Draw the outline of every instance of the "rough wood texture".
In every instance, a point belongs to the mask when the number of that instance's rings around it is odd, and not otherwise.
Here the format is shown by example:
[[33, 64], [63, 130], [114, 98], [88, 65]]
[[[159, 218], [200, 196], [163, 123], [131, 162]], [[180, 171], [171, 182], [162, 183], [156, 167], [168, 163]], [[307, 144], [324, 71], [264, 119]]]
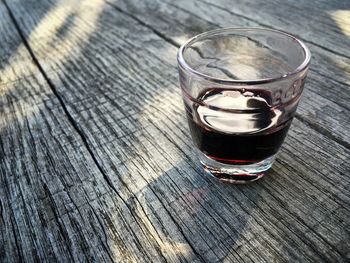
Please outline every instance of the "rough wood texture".
[[[308, 1], [287, 1], [283, 4], [270, 0], [259, 4], [252, 0], [230, 1], [152, 1], [130, 0], [126, 1], [6, 0], [0, 5], [1, 70], [0, 89], [0, 228], [0, 261], [123, 262], [301, 262], [347, 262], [350, 258], [350, 193], [349, 105], [350, 61], [347, 17], [330, 11], [349, 9], [340, 1], [318, 1], [314, 11]], [[310, 46], [314, 59], [304, 98], [282, 150], [268, 177], [248, 186], [231, 186], [218, 183], [207, 177], [199, 167], [189, 138], [178, 85], [175, 55], [179, 44], [191, 35], [215, 27], [228, 25], [241, 26], [263, 25], [293, 32], [300, 35]]]

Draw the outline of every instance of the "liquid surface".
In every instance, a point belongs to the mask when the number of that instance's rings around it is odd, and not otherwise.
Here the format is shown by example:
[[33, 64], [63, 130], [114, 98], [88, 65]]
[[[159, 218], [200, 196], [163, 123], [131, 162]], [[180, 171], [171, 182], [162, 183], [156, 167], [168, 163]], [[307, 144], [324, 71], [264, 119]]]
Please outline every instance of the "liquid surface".
[[187, 110], [188, 120], [190, 129], [194, 142], [201, 151], [209, 157], [219, 162], [231, 164], [249, 164], [258, 162], [267, 158], [275, 154], [283, 142], [291, 123], [291, 119], [277, 126], [278, 120], [282, 113], [281, 109], [270, 107], [266, 94], [252, 91], [243, 93], [235, 90], [228, 90], [212, 89], [207, 91], [196, 99], [201, 103], [185, 102]]

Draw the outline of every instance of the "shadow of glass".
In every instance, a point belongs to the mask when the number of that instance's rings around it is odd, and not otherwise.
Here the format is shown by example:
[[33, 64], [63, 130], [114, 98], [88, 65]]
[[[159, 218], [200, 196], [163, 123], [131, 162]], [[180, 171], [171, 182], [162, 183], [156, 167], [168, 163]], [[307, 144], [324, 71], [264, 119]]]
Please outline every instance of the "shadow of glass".
[[[185, 161], [181, 161], [134, 194], [144, 204], [152, 224], [156, 227], [165, 217], [159, 220], [159, 215], [166, 214], [174, 221], [169, 222], [169, 226], [164, 226], [165, 230], [157, 226], [156, 231], [163, 234], [159, 237], [170, 243], [173, 248], [183, 247], [176, 252], [189, 261], [202, 259], [206, 262], [215, 262], [219, 260], [239, 260], [243, 257], [249, 257], [249, 249], [253, 248], [249, 240], [254, 234], [254, 229], [249, 227], [259, 201], [259, 187], [229, 185], [221, 183], [210, 177], [201, 170], [194, 171]], [[155, 198], [160, 202], [155, 210], [151, 207], [156, 203]], [[175, 223], [174, 229], [169, 228]]]

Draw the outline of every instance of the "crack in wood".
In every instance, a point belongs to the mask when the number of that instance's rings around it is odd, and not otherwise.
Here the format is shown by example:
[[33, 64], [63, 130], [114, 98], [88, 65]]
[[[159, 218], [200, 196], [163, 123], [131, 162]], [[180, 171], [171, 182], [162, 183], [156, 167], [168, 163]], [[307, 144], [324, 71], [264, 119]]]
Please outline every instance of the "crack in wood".
[[[208, 252], [215, 256], [215, 262], [221, 259], [232, 260], [243, 260], [270, 259], [281, 256], [307, 259], [312, 261], [333, 257], [339, 259], [345, 255], [345, 245], [337, 250], [331, 249], [329, 245], [336, 246], [337, 242], [341, 242], [341, 237], [334, 238], [316, 230], [303, 236], [303, 230], [313, 226], [318, 219], [313, 217], [319, 214], [308, 210], [310, 206], [300, 202], [298, 184], [293, 180], [301, 180], [300, 190], [308, 191], [307, 186], [320, 197], [314, 197], [319, 209], [324, 206], [326, 210], [335, 203], [342, 204], [345, 208], [346, 196], [340, 195], [341, 187], [345, 187], [346, 182], [336, 185], [340, 181], [334, 180], [333, 185], [329, 184], [334, 178], [326, 174], [332, 167], [336, 176], [344, 172], [346, 168], [333, 164], [325, 167], [316, 160], [311, 160], [312, 164], [303, 163], [300, 158], [307, 155], [295, 156], [296, 161], [286, 158], [288, 164], [281, 168], [277, 160], [277, 169], [282, 168], [267, 183], [263, 181], [252, 187], [254, 191], [249, 187], [236, 191], [228, 191], [225, 187], [208, 184], [216, 194], [210, 197], [216, 200], [206, 200], [207, 204], [199, 204], [200, 213], [193, 215], [201, 218], [186, 218], [192, 214], [187, 214], [189, 210], [196, 207], [196, 202], [200, 202], [195, 195], [188, 200], [188, 196], [182, 197], [187, 191], [193, 191], [198, 184], [193, 177], [196, 172], [200, 177], [202, 173], [190, 152], [189, 147], [188, 134], [183, 122], [178, 122], [177, 116], [181, 115], [179, 105], [166, 100], [168, 96], [174, 94], [172, 89], [164, 94], [164, 89], [158, 92], [153, 86], [162, 85], [176, 85], [172, 74], [166, 81], [160, 81], [166, 77], [163, 71], [166, 66], [174, 70], [174, 65], [164, 63], [158, 56], [149, 64], [136, 66], [139, 61], [137, 57], [141, 53], [128, 54], [128, 49], [114, 48], [119, 45], [130, 45], [132, 51], [139, 46], [130, 44], [135, 40], [123, 41], [115, 43], [106, 43], [106, 49], [111, 49], [113, 56], [108, 57], [108, 61], [100, 61], [92, 56], [79, 60], [73, 61], [70, 65], [74, 64], [74, 70], [80, 70], [82, 77], [67, 73], [62, 79], [63, 87], [58, 86], [60, 82], [49, 76], [72, 117], [80, 117], [73, 120], [81, 131], [96, 158], [87, 158], [94, 168], [90, 175], [97, 174], [101, 178], [99, 182], [91, 182], [97, 187], [102, 185], [105, 196], [100, 199], [100, 195], [94, 196], [89, 202], [88, 194], [98, 194], [90, 189], [86, 193], [84, 188], [89, 181], [86, 177], [73, 179], [68, 182], [63, 178], [61, 188], [50, 184], [51, 198], [56, 203], [54, 208], [58, 214], [57, 208], [65, 208], [59, 216], [65, 216], [59, 220], [67, 230], [72, 240], [74, 248], [74, 258], [81, 253], [87, 259], [98, 259], [112, 261], [115, 254], [124, 255], [127, 246], [136, 245], [127, 252], [128, 259], [149, 260], [156, 258], [160, 261], [176, 261], [187, 262], [194, 258], [195, 250], [193, 254], [189, 246], [193, 246], [200, 253], [204, 260], [209, 260]], [[27, 171], [25, 166], [31, 161], [35, 162], [40, 161], [41, 150], [32, 145], [26, 147], [26, 143], [39, 143], [40, 134], [36, 134], [34, 124], [26, 118], [23, 125], [28, 127], [21, 131], [16, 132], [15, 137], [8, 137], [12, 141], [8, 144], [4, 144], [6, 150], [18, 140], [25, 136], [28, 141], [23, 145], [14, 144], [20, 161], [19, 168], [13, 160], [3, 159], [10, 162], [10, 168], [25, 172], [24, 176], [34, 171], [40, 176], [40, 167], [32, 167]], [[133, 100], [129, 102], [137, 113], [143, 111], [142, 115], [148, 118], [139, 123], [137, 119], [130, 116], [121, 101], [124, 94], [115, 93], [115, 86], [101, 85], [102, 78], [97, 82], [91, 80], [92, 84], [98, 87], [84, 86], [84, 78], [99, 74], [109, 73], [105, 70], [113, 60], [117, 60], [118, 66], [111, 64], [111, 68], [115, 66], [110, 82], [115, 81], [118, 86], [126, 84], [130, 91], [139, 90], [133, 94]], [[49, 180], [69, 172], [68, 167], [71, 167], [72, 174], [67, 175], [68, 178], [74, 177], [73, 173], [79, 173], [79, 168], [70, 154], [66, 159], [61, 159], [49, 150], [45, 150], [47, 165], [54, 176], [45, 181], [48, 189]], [[319, 144], [329, 150], [330, 160], [337, 161], [333, 156], [336, 152], [343, 161], [346, 152], [343, 147], [335, 143], [334, 147], [326, 148], [332, 140], [313, 129], [308, 124], [298, 120], [297, 125], [293, 131], [300, 133], [304, 128], [311, 133], [313, 140], [309, 141], [305, 138], [305, 144]], [[37, 225], [33, 221], [24, 223], [29, 227], [24, 232], [19, 226], [15, 232], [23, 231], [23, 240], [18, 240], [19, 244], [24, 246], [21, 251], [37, 248], [37, 243], [33, 244], [31, 231], [37, 231], [29, 228], [37, 227], [42, 228], [47, 227], [47, 221]], [[109, 197], [109, 193], [113, 193], [113, 198], [120, 201], [114, 189], [110, 187], [100, 170], [95, 167], [96, 162], [100, 164], [102, 171], [123, 198], [120, 203], [111, 203], [118, 212], [113, 211], [117, 218], [113, 223], [111, 216], [105, 209], [103, 199]], [[39, 145], [46, 149], [52, 144], [57, 144], [54, 149], [61, 153], [66, 150], [69, 154], [68, 141], [60, 145], [61, 136], [64, 141], [66, 134], [59, 134]], [[66, 127], [55, 120], [45, 119], [45, 110], [39, 109], [40, 121], [44, 122], [50, 134]], [[132, 25], [134, 19], [117, 12], [106, 12], [103, 17], [114, 24], [117, 17], [122, 24], [124, 20]], [[248, 220], [247, 228], [241, 234], [238, 226], [233, 223], [236, 209], [240, 214], [247, 215], [242, 221]], [[15, 93], [10, 102], [11, 112], [21, 117], [25, 112], [25, 108], [16, 109], [14, 104], [22, 97]], [[16, 208], [15, 213], [24, 211], [23, 215], [14, 214], [18, 220], [27, 220], [28, 213], [42, 213], [39, 206], [37, 211], [26, 210], [22, 208]], [[147, 183], [145, 188], [150, 194], [151, 198], [143, 200], [136, 192], [144, 184], [143, 179]], [[178, 238], [185, 243], [186, 247], [185, 253], [190, 252], [189, 256], [175, 252]], [[92, 247], [95, 243], [89, 240], [90, 236], [99, 240], [99, 250], [104, 251], [95, 258]], [[151, 146], [148, 150], [147, 145], [152, 144], [151, 135], [151, 130], [158, 131], [155, 142], [158, 146], [154, 153]], [[90, 155], [77, 133], [78, 143], [71, 146], [77, 149], [82, 148], [86, 156]], [[288, 151], [294, 150], [298, 153], [312, 149], [310, 145], [301, 148], [297, 150], [287, 144]], [[27, 147], [40, 155], [30, 158], [22, 159], [22, 155], [28, 155]], [[99, 102], [93, 103], [86, 99], [91, 96], [103, 100], [103, 108], [99, 108]], [[188, 171], [192, 173], [186, 182], [178, 181], [172, 177], [186, 176]], [[57, 237], [48, 240], [53, 246], [58, 245], [65, 247]], [[236, 246], [234, 242], [236, 232], [240, 235], [243, 242]], [[144, 111], [143, 107], [153, 95], [157, 98]], [[86, 228], [91, 226], [93, 230], [82, 228], [83, 224], [79, 222], [79, 218], [86, 222], [88, 216], [90, 224], [85, 224]], [[141, 28], [148, 27], [147, 34], [153, 35], [148, 22], [143, 25], [139, 23]], [[164, 100], [167, 102], [166, 108], [158, 108], [154, 106]], [[25, 30], [28, 17], [24, 17], [19, 23]], [[174, 195], [169, 198], [168, 194], [161, 193], [163, 186]], [[125, 119], [119, 117], [126, 114], [126, 120], [134, 125], [118, 123]], [[70, 181], [76, 184], [78, 191], [73, 194], [74, 189], [69, 186]], [[67, 117], [60, 109], [59, 114], [65, 124]], [[194, 228], [210, 234], [197, 233], [190, 228], [193, 223]], [[70, 197], [63, 200], [64, 206], [59, 205], [61, 195]], [[83, 165], [87, 165], [84, 158], [79, 153], [75, 152], [77, 158], [82, 158]], [[16, 186], [24, 187], [25, 181], [15, 181]], [[91, 92], [79, 97], [75, 95], [90, 89]], [[76, 194], [84, 196], [85, 201], [79, 200], [77, 204]], [[178, 159], [184, 160], [185, 167], [177, 165]], [[35, 179], [31, 177], [34, 191], [39, 187], [35, 183]], [[22, 205], [22, 201], [11, 198], [12, 202]], [[33, 46], [33, 53], [40, 54], [40, 50]], [[16, 124], [13, 129], [21, 129], [22, 123]], [[295, 135], [292, 143], [301, 143]], [[49, 249], [39, 241], [39, 248]], [[121, 131], [125, 136], [112, 137]], [[145, 47], [146, 54], [152, 56], [152, 52]], [[276, 191], [273, 197], [266, 194], [272, 191]], [[304, 194], [308, 201], [313, 200], [308, 194]], [[163, 45], [168, 47], [171, 43], [165, 40]], [[6, 205], [4, 216], [8, 220]], [[221, 226], [216, 227], [220, 222], [224, 225], [221, 232]], [[92, 201], [102, 202], [91, 206]], [[63, 64], [64, 69], [68, 71], [68, 65]], [[83, 106], [78, 104], [80, 99], [84, 102]], [[127, 78], [136, 74], [132, 81]], [[288, 206], [288, 201], [297, 200]], [[31, 253], [26, 258], [35, 258]], [[118, 34], [118, 30], [107, 33]], [[82, 82], [76, 82], [78, 78], [83, 78]], [[229, 209], [230, 213], [224, 213], [224, 209]], [[69, 228], [69, 224], [73, 224], [73, 231]], [[316, 172], [318, 163], [321, 171]], [[170, 165], [174, 170], [167, 172]], [[138, 179], [143, 183], [136, 186]], [[45, 214], [38, 218], [45, 220]], [[209, 249], [204, 252], [205, 243]], [[39, 92], [30, 96], [40, 96]], [[294, 168], [299, 163], [302, 168]], [[292, 178], [288, 179], [288, 175], [296, 175]], [[15, 245], [7, 245], [14, 250]], [[61, 108], [58, 102], [54, 107]], [[184, 233], [190, 238], [185, 240]], [[31, 202], [39, 200], [29, 198]], [[338, 225], [329, 225], [336, 229]], [[301, 244], [294, 249], [294, 244]], [[56, 252], [55, 257], [62, 256]], [[145, 68], [152, 66], [151, 71]], [[290, 227], [288, 220], [293, 221]], [[189, 229], [195, 232], [186, 233]], [[109, 143], [110, 137], [115, 139]], [[203, 179], [206, 183], [211, 180]], [[150, 211], [155, 214], [152, 218]], [[89, 173], [84, 169], [82, 173]], [[259, 189], [264, 192], [258, 194]], [[339, 146], [338, 152], [334, 149]], [[60, 160], [64, 162], [61, 167]], [[122, 161], [120, 165], [116, 160]], [[176, 200], [171, 202], [173, 196]], [[48, 230], [49, 235], [54, 234]], [[111, 245], [116, 250], [111, 250]], [[202, 260], [197, 257], [197, 262]], [[74, 129], [68, 129], [74, 133]], [[324, 144], [318, 139], [324, 140]], [[155, 206], [150, 202], [156, 202]], [[217, 215], [205, 215], [212, 213]], [[91, 247], [85, 247], [91, 243]], [[49, 106], [50, 115], [52, 110]], [[122, 73], [126, 70], [128, 74]], [[180, 230], [184, 232], [181, 236]], [[193, 239], [192, 235], [198, 237]], [[162, 242], [171, 241], [166, 244]], [[70, 128], [70, 121], [67, 121]], [[121, 143], [127, 141], [125, 145]], [[288, 155], [293, 158], [293, 154]], [[18, 173], [14, 175], [19, 177]]]
[[[142, 232], [144, 230], [134, 212], [127, 204], [113, 184], [113, 183], [103, 169], [93, 152], [84, 134], [80, 129], [78, 125], [68, 110], [62, 98], [57, 90], [45, 72], [26, 39], [18, 23], [11, 10], [7, 4], [5, 0], [2, 0], [16, 29], [31, 57], [34, 63], [44, 78], [50, 88], [60, 103], [61, 106], [69, 121], [75, 130], [79, 135], [85, 147], [89, 153], [95, 164], [110, 188], [111, 188], [116, 195], [121, 199], [127, 208]], [[69, 235], [63, 231], [65, 230], [57, 220], [58, 226], [63, 236], [68, 244], [70, 244], [70, 240], [65, 238]], [[44, 183], [44, 188], [48, 195], [52, 204], [54, 204], [54, 202], [47, 186]], [[54, 207], [53, 211], [58, 221], [58, 216]], [[74, 258], [70, 248], [69, 252], [72, 259]], [[166, 261], [161, 251], [158, 251], [165, 261]], [[16, 247], [17, 245], [17, 238], [16, 241]], [[123, 185], [127, 188], [125, 184]]]
[[125, 11], [114, 4], [106, 0], [105, 1], [106, 3], [115, 9], [124, 14], [130, 17], [136, 21], [140, 24], [148, 28], [149, 29], [158, 36], [167, 42], [174, 46], [179, 48], [181, 46], [173, 40], [157, 30], [152, 27], [132, 14]]
[[326, 136], [337, 143], [348, 149], [350, 149], [350, 143], [341, 139], [338, 137], [334, 135], [329, 131], [325, 129], [321, 126], [314, 123], [310, 121], [299, 113], [296, 113], [295, 115], [295, 119], [296, 118], [319, 133], [325, 136]]
[[[227, 12], [235, 16], [240, 17], [255, 23], [261, 26], [272, 29], [279, 30], [279, 29], [268, 24], [262, 23], [261, 22], [244, 15], [240, 14], [239, 14], [221, 6], [214, 3], [209, 2], [204, 0], [197, 0], [204, 3], [210, 5]], [[314, 42], [314, 41], [307, 40], [303, 38], [300, 37], [300, 40], [304, 41], [305, 43], [309, 43], [318, 47], [324, 50], [337, 55], [350, 59], [350, 56], [346, 54], [341, 53], [329, 48]]]

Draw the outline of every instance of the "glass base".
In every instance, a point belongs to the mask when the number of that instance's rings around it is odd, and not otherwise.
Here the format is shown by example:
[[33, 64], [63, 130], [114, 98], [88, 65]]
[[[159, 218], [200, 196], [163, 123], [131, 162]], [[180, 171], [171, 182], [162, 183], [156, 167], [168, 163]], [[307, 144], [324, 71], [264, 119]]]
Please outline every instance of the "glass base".
[[244, 184], [252, 182], [257, 180], [263, 177], [267, 171], [272, 165], [275, 159], [276, 155], [271, 156], [257, 163], [246, 165], [233, 165], [221, 163], [212, 159], [208, 157], [204, 154], [198, 150], [199, 154], [199, 158], [206, 172], [215, 178], [221, 181], [234, 184]]

